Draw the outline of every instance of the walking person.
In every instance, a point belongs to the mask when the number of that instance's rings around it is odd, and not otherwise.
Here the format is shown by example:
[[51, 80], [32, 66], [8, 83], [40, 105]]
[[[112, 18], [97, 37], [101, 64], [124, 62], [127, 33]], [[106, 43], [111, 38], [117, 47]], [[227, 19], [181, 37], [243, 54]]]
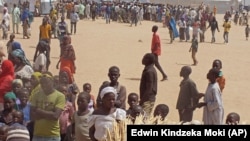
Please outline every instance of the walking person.
[[159, 63], [158, 56], [161, 55], [161, 43], [159, 35], [157, 34], [158, 28], [158, 26], [154, 25], [152, 28], [153, 35], [151, 45], [151, 51], [155, 57], [155, 66], [161, 73], [163, 77], [161, 81], [164, 81], [168, 79], [167, 76], [163, 70]]
[[69, 34], [68, 30], [68, 26], [66, 22], [65, 21], [65, 17], [63, 16], [61, 16], [61, 20], [62, 21], [58, 22], [57, 26], [57, 30], [55, 31], [57, 31], [57, 35], [59, 40], [60, 46], [62, 44], [62, 40], [64, 36]]
[[216, 28], [219, 33], [220, 31], [218, 25], [218, 23], [215, 17], [214, 18], [213, 16], [212, 21], [209, 22], [209, 27], [208, 25], [207, 30], [209, 28], [211, 28], [212, 36], [211, 44], [212, 43], [216, 42], [215, 41], [215, 34]]
[[189, 52], [192, 52], [193, 65], [195, 66], [199, 63], [198, 62], [196, 58], [196, 54], [198, 50], [198, 42], [197, 38], [193, 38], [192, 41], [191, 48], [190, 46]]
[[223, 23], [224, 31], [223, 37], [224, 39], [224, 43], [228, 43], [228, 39], [229, 31], [231, 27], [231, 23], [230, 23], [228, 18], [226, 18], [224, 24]]

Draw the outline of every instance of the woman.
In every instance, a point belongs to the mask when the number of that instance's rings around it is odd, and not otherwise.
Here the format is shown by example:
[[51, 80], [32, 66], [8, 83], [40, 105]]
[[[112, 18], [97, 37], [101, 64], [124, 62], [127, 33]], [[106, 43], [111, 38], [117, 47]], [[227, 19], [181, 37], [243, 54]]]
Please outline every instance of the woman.
[[75, 56], [75, 52], [73, 46], [71, 44], [71, 37], [67, 35], [66, 34], [63, 38], [63, 43], [61, 45], [61, 50], [60, 59], [57, 64], [57, 70], [59, 67], [59, 63], [60, 65], [60, 70], [65, 67], [69, 67], [72, 73], [74, 74], [75, 72], [76, 67], [75, 64], [76, 57]]
[[33, 96], [41, 90], [40, 83], [40, 79], [42, 75], [40, 72], [34, 72], [31, 77], [31, 80], [30, 78], [32, 88], [31, 89], [31, 93], [29, 99], [29, 101], [33, 101], [31, 100]]
[[16, 96], [13, 92], [9, 92], [5, 94], [4, 99], [4, 110], [1, 111], [0, 116], [0, 121], [1, 123], [5, 123], [7, 125], [12, 125], [13, 123], [13, 113], [17, 110], [17, 106], [15, 102], [16, 102]]
[[0, 73], [0, 110], [3, 110], [3, 102], [4, 96], [7, 92], [11, 91], [12, 87], [11, 83], [14, 79], [15, 75], [14, 74], [14, 68], [13, 63], [9, 60], [4, 60], [1, 66]]
[[62, 85], [67, 87], [68, 89], [68, 93], [69, 93], [67, 97], [67, 100], [70, 102], [72, 102], [73, 106], [75, 109], [76, 110], [75, 104], [76, 94], [80, 93], [79, 92], [79, 89], [77, 85], [74, 82], [74, 80], [73, 75], [71, 71], [68, 67], [65, 67], [61, 69], [59, 73], [59, 85]]
[[13, 53], [11, 53], [12, 59], [13, 63], [14, 61], [15, 67], [15, 77], [23, 80], [24, 82], [24, 83], [28, 81], [31, 77], [31, 76], [33, 73], [34, 72], [29, 61], [26, 57], [24, 53], [21, 49], [17, 49], [11, 52]]
[[[116, 136], [115, 140], [124, 140], [124, 129], [123, 122], [126, 118], [126, 111], [122, 109], [118, 108], [115, 108], [115, 101], [117, 97], [117, 93], [115, 89], [112, 87], [106, 87], [104, 88], [103, 88], [100, 94], [100, 96], [102, 100], [102, 105], [100, 108], [96, 109], [90, 117], [89, 126], [89, 134], [92, 141], [99, 141], [106, 140], [109, 138], [107, 132], [108, 130], [111, 134], [110, 133], [112, 139], [113, 138], [112, 134], [116, 132]], [[117, 123], [120, 128], [116, 129], [121, 131], [115, 131], [113, 132], [113, 125]], [[122, 134], [118, 136], [118, 133]]]

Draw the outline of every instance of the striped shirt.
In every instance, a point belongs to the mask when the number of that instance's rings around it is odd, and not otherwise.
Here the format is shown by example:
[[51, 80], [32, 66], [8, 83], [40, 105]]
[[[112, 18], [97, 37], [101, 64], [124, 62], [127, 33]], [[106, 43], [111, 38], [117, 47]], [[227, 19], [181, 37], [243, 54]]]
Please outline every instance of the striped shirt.
[[7, 137], [6, 141], [15, 141], [19, 140], [26, 141], [30, 141], [30, 137], [28, 129], [23, 125], [16, 123], [10, 126], [8, 131], [7, 133]]

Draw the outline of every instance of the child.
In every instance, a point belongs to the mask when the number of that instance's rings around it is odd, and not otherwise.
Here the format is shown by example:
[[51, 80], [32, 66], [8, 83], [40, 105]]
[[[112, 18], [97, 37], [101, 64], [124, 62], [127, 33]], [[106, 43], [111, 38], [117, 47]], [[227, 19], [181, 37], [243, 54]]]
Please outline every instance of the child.
[[154, 117], [158, 117], [157, 116], [159, 117], [161, 121], [164, 121], [166, 118], [169, 112], [169, 108], [168, 105], [164, 104], [158, 104], [155, 109], [154, 112]]
[[48, 52], [46, 46], [39, 44], [38, 45], [38, 51], [39, 53], [35, 60], [33, 68], [35, 72], [36, 71], [37, 71], [42, 73], [47, 71], [47, 58], [48, 54], [47, 54]]
[[2, 39], [7, 40], [8, 32], [8, 27], [5, 20], [3, 19], [1, 24], [2, 34], [3, 34]]
[[4, 97], [4, 109], [5, 110], [1, 111], [0, 116], [0, 122], [5, 123], [7, 125], [12, 125], [13, 123], [13, 114], [16, 110], [17, 109], [16, 106], [16, 96], [13, 92], [9, 92], [5, 94]]
[[[60, 119], [59, 117], [60, 131], [61, 137], [62, 141], [63, 141], [65, 137], [67, 132], [66, 131], [68, 127], [71, 123], [72, 117], [74, 112], [74, 108], [72, 103], [67, 100], [66, 101], [66, 104], [64, 110], [61, 114]], [[69, 95], [67, 86], [63, 85], [61, 85], [58, 87], [58, 91], [59, 91], [65, 95], [65, 99], [68, 99], [67, 98], [68, 94]]]
[[130, 118], [133, 124], [144, 124], [146, 119], [146, 114], [142, 107], [139, 105], [134, 105], [132, 108], [130, 116]]
[[5, 140], [10, 141], [19, 141], [17, 140], [26, 141], [30, 141], [30, 137], [28, 129], [23, 124], [24, 114], [20, 111], [15, 111], [13, 114], [14, 123], [9, 127], [7, 134], [7, 139]]
[[88, 127], [88, 120], [90, 116], [93, 113], [89, 110], [88, 106], [90, 102], [91, 98], [91, 95], [89, 93], [85, 92], [81, 92], [78, 96], [77, 100], [78, 110], [74, 114], [72, 122], [72, 131], [71, 135], [75, 136], [76, 141], [91, 141], [89, 135], [89, 130], [86, 130], [86, 127]]
[[248, 40], [249, 34], [250, 29], [248, 24], [247, 23], [245, 30], [246, 40]]
[[240, 121], [240, 115], [238, 113], [232, 112], [228, 114], [226, 120], [226, 124], [229, 125], [238, 125]]
[[198, 50], [198, 41], [196, 37], [195, 36], [192, 40], [192, 42], [191, 46], [189, 50], [189, 52], [193, 52], [192, 53], [193, 64], [194, 66], [198, 64], [198, 62], [196, 58], [196, 54]]
[[83, 91], [89, 93], [91, 97], [89, 105], [89, 109], [92, 113], [96, 108], [96, 101], [94, 95], [91, 94], [91, 84], [90, 83], [87, 83], [83, 84]]
[[12, 43], [14, 42], [15, 34], [12, 33], [9, 38], [9, 40], [6, 45], [7, 46], [8, 60], [10, 56], [10, 54], [12, 51]]
[[0, 128], [0, 141], [6, 141], [7, 135], [7, 133], [9, 126], [6, 125], [2, 125]]
[[128, 103], [129, 107], [127, 111], [126, 110], [127, 116], [131, 116], [132, 112], [132, 110], [134, 106], [139, 104], [139, 95], [136, 93], [130, 93], [128, 96]]
[[28, 31], [30, 27], [28, 20], [29, 19], [27, 19], [23, 21], [23, 26], [22, 24], [23, 28], [23, 38], [24, 40], [26, 36], [29, 40], [29, 37], [30, 39]]
[[59, 88], [59, 75], [54, 75], [53, 78], [54, 85], [55, 89]]
[[18, 108], [23, 114], [24, 115], [23, 120], [23, 125], [27, 126], [27, 125], [30, 121], [30, 103], [28, 102], [29, 96], [29, 90], [26, 88], [22, 88], [17, 92], [17, 96], [18, 95], [20, 100], [20, 104], [18, 104]]
[[212, 68], [217, 68], [215, 69], [219, 70], [220, 74], [219, 72], [219, 78], [218, 76], [217, 81], [219, 85], [221, 92], [223, 92], [225, 85], [225, 80], [224, 73], [223, 75], [221, 68], [222, 70], [222, 64], [221, 60], [217, 59], [213, 61]]

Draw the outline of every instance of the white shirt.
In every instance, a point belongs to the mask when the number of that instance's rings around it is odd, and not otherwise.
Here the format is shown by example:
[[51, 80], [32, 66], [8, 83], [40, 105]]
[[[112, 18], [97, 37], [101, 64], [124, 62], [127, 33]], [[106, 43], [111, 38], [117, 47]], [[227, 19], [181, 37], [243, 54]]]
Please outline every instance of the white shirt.
[[47, 60], [47, 59], [44, 53], [40, 53], [36, 59], [34, 63], [34, 67], [33, 65], [35, 71], [38, 71], [40, 67], [40, 66], [44, 66], [42, 68], [42, 72], [46, 72]]
[[6, 25], [9, 26], [10, 24], [10, 15], [7, 13], [4, 14], [2, 19], [5, 20]]

